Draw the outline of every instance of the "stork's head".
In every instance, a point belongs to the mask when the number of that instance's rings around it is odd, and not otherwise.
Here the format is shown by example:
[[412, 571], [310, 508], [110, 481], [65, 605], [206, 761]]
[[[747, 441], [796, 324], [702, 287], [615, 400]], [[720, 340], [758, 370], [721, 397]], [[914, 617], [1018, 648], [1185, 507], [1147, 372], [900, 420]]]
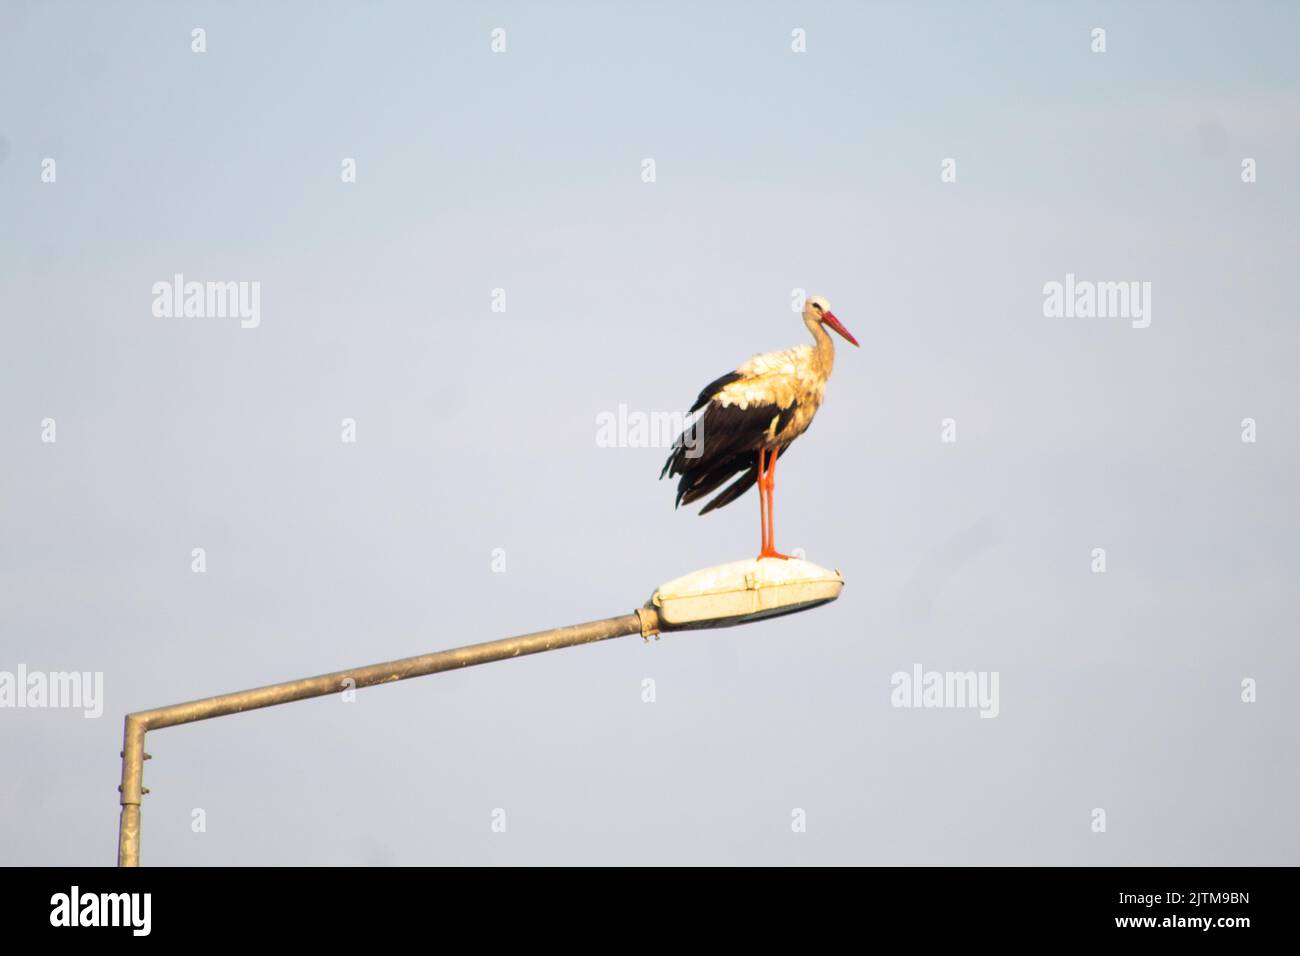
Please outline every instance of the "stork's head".
[[813, 296], [806, 300], [803, 315], [806, 322], [816, 322], [830, 327], [854, 346], [860, 346], [857, 341], [832, 312], [828, 301], [820, 296]]

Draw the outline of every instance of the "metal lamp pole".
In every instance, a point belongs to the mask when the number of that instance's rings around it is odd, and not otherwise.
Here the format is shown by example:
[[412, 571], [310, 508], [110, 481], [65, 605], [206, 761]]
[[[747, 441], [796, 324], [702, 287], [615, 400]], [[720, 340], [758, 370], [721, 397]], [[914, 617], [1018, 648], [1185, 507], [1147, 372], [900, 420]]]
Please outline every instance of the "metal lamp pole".
[[826, 570], [803, 560], [747, 560], [699, 570], [660, 586], [646, 605], [621, 616], [281, 683], [130, 714], [125, 719], [120, 795], [119, 866], [139, 866], [142, 797], [149, 791], [142, 784], [146, 734], [153, 730], [331, 694], [345, 690], [388, 683], [495, 661], [636, 634], [646, 638], [663, 631], [733, 626], [809, 609], [837, 599], [844, 583], [839, 572]]
[[624, 615], [572, 626], [478, 644], [286, 682], [129, 714], [125, 718], [121, 784], [118, 865], [124, 867], [139, 866], [142, 796], [149, 792], [143, 785], [143, 764], [150, 757], [145, 751], [145, 739], [148, 731], [336, 693], [346, 689], [366, 687], [547, 651], [637, 634], [647, 637], [663, 629], [654, 607], [645, 607]]

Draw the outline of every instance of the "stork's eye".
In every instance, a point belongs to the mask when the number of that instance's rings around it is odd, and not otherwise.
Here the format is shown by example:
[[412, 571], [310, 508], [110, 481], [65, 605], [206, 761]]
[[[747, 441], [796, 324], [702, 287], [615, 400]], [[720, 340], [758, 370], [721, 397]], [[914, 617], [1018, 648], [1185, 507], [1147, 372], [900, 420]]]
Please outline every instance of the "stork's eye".
[[824, 311], [821, 305], [814, 302], [813, 306], [816, 311], [820, 312]]

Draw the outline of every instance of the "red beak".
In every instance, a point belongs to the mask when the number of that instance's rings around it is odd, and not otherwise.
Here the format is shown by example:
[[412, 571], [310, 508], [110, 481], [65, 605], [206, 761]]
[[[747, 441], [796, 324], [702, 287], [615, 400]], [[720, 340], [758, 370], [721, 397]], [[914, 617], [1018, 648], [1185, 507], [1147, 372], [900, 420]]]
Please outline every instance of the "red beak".
[[830, 310], [823, 313], [823, 321], [845, 339], [856, 347], [860, 347], [858, 342], [853, 336], [836, 317]]

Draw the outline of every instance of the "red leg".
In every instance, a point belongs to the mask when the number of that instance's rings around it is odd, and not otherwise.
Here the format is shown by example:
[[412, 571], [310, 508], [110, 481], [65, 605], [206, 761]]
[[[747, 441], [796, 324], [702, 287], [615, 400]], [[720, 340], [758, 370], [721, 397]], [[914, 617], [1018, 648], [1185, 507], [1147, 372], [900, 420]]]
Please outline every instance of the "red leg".
[[768, 513], [767, 508], [767, 493], [764, 478], [765, 462], [763, 449], [760, 448], [758, 454], [759, 459], [757, 484], [759, 492], [761, 533], [761, 551], [766, 551], [769, 546]]
[[766, 474], [759, 479], [766, 487], [765, 502], [765, 517], [766, 537], [760, 557], [788, 559], [792, 556], [775, 551], [774, 540], [773, 497], [775, 478], [775, 467], [778, 455], [778, 449], [773, 449], [770, 454]]

